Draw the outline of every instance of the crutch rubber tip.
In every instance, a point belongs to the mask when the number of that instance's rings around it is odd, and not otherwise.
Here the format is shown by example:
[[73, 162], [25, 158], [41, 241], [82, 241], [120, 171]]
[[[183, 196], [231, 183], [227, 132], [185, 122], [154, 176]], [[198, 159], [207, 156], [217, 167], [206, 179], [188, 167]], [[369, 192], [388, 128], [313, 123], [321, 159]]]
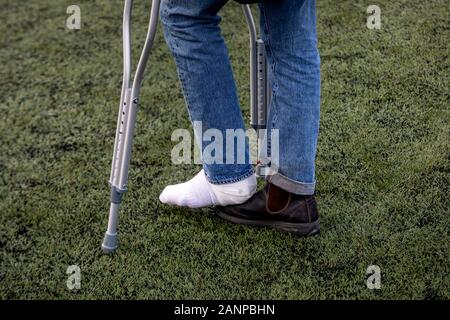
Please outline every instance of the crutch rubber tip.
[[110, 253], [114, 252], [117, 248], [118, 246], [117, 233], [113, 234], [106, 232], [104, 237], [102, 245], [102, 249], [104, 253]]

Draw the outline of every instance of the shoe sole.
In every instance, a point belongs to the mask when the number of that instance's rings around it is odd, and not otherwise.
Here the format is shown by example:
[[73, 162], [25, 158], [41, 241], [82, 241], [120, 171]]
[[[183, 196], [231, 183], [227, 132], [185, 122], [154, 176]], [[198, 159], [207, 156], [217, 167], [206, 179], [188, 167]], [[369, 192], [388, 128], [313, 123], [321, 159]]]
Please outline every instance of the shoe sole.
[[223, 219], [236, 224], [242, 224], [252, 226], [271, 228], [280, 231], [293, 234], [300, 236], [310, 236], [315, 235], [320, 233], [320, 225], [319, 220], [309, 223], [295, 223], [276, 221], [265, 221], [251, 220], [235, 217], [230, 215], [225, 212], [219, 209], [216, 210], [216, 214]]

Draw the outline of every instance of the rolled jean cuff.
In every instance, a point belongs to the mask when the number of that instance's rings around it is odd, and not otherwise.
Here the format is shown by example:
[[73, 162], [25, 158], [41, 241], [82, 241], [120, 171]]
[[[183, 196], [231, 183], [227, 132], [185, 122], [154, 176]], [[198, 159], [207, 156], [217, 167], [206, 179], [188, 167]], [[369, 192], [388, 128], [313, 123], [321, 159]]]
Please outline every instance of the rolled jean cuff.
[[313, 195], [315, 190], [315, 182], [310, 183], [300, 182], [289, 178], [283, 175], [278, 172], [274, 173], [276, 174], [264, 177], [267, 181], [291, 193], [302, 195]]
[[242, 174], [238, 176], [234, 177], [214, 177], [212, 178], [207, 175], [205, 170], [205, 174], [208, 181], [212, 184], [225, 184], [238, 182], [247, 178], [253, 175], [254, 173], [253, 167], [249, 169]]

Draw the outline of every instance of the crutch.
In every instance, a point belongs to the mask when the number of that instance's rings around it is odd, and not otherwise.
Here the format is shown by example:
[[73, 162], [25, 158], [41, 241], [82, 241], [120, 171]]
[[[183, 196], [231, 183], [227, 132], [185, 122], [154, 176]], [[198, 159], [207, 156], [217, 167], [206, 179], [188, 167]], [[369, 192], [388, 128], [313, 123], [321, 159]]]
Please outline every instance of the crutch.
[[[258, 36], [257, 29], [252, 14], [251, 9], [249, 5], [242, 5], [249, 31], [250, 37], [250, 124], [252, 128], [256, 130], [257, 140], [257, 150], [258, 158], [260, 155], [260, 151], [264, 138], [265, 132], [264, 132], [267, 127], [267, 118], [271, 97], [271, 90], [268, 78], [267, 58], [264, 41]], [[269, 167], [269, 163], [264, 163], [258, 159], [256, 167], [256, 176], [264, 176], [267, 174]]]
[[[111, 196], [111, 202], [108, 225], [101, 247], [106, 254], [115, 251], [118, 245], [117, 234], [118, 213], [123, 194], [127, 191], [128, 173], [131, 155], [131, 150], [139, 98], [139, 94], [144, 72], [156, 32], [160, 0], [153, 0], [150, 17], [150, 21], [146, 41], [138, 65], [132, 85], [130, 87], [131, 69], [131, 47], [130, 32], [132, 0], [126, 0], [125, 4], [123, 20], [123, 80], [119, 111], [110, 178]], [[242, 5], [250, 33], [250, 85], [251, 107], [251, 125], [258, 133], [258, 146], [262, 136], [259, 130], [266, 128], [267, 110], [270, 98], [270, 91], [268, 86], [266, 56], [263, 41], [257, 35], [255, 23], [249, 5]]]
[[116, 133], [109, 184], [111, 189], [111, 201], [108, 225], [103, 241], [102, 246], [103, 251], [107, 253], [113, 252], [118, 247], [117, 233], [118, 213], [123, 194], [127, 191], [127, 184], [133, 138], [140, 91], [144, 73], [154, 39], [157, 28], [160, 0], [152, 0], [150, 19], [148, 30], [145, 42], [132, 83], [131, 82], [131, 30], [132, 0], [125, 0], [123, 20], [123, 79]]

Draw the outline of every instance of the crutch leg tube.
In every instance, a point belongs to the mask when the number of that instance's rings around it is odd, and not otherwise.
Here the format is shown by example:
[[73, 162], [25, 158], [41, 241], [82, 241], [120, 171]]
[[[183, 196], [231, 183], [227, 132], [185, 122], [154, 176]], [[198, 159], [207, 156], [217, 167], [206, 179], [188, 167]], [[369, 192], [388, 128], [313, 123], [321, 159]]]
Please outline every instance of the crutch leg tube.
[[[242, 5], [249, 31], [250, 37], [250, 124], [252, 128], [256, 130], [257, 135], [258, 159], [260, 155], [260, 147], [264, 138], [264, 133], [262, 129], [267, 129], [267, 117], [271, 96], [271, 91], [268, 80], [268, 76], [267, 59], [264, 41], [259, 36], [258, 38], [257, 29], [249, 5]], [[267, 164], [261, 163], [259, 159], [256, 168], [256, 173], [259, 177], [264, 175], [264, 168]]]
[[139, 95], [144, 73], [156, 33], [160, 0], [153, 0], [151, 9], [150, 20], [144, 47], [140, 57], [133, 81], [131, 83], [131, 30], [132, 0], [126, 0], [125, 3], [123, 19], [123, 79], [119, 110], [109, 184], [111, 188], [111, 200], [108, 225], [103, 241], [102, 246], [103, 251], [107, 253], [112, 252], [118, 248], [117, 230], [119, 207], [122, 200], [122, 196], [126, 192], [134, 131], [139, 100]]

